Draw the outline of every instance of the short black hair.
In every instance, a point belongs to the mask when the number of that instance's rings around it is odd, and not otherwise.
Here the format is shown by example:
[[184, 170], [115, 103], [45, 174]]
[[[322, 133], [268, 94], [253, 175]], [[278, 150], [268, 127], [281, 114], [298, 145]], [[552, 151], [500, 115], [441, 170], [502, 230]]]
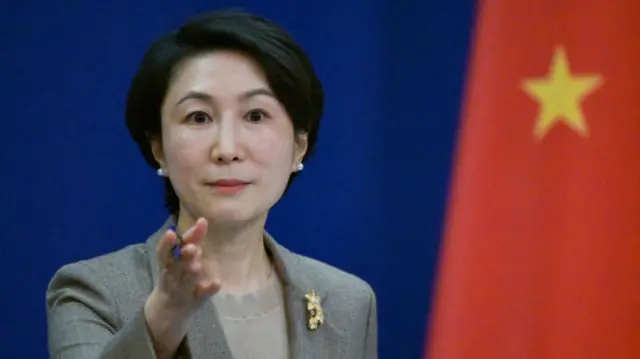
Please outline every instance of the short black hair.
[[[324, 95], [322, 85], [316, 75], [310, 60], [304, 51], [284, 29], [260, 16], [235, 9], [226, 9], [197, 16], [186, 23], [178, 29], [163, 36], [153, 42], [143, 57], [139, 68], [132, 81], [126, 102], [126, 126], [147, 163], [156, 170], [159, 166], [152, 153], [150, 139], [161, 138], [161, 108], [177, 65], [186, 59], [204, 53], [219, 50], [239, 51], [252, 58], [260, 65], [272, 90], [289, 115], [296, 133], [306, 132], [308, 139], [308, 148], [303, 161], [313, 153], [324, 108]], [[169, 179], [165, 177], [165, 206], [171, 214], [177, 216], [180, 208], [179, 201]], [[298, 173], [294, 172], [290, 177], [287, 186], [287, 190]]]

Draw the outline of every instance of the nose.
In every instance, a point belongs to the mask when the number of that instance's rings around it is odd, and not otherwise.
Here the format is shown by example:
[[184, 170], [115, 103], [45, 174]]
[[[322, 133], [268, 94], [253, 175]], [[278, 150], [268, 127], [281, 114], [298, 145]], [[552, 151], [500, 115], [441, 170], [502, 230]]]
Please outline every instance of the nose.
[[235, 162], [241, 160], [241, 154], [239, 153], [238, 140], [238, 130], [236, 127], [236, 122], [231, 118], [223, 119], [218, 122], [218, 132], [217, 130], [216, 138], [211, 155], [213, 161], [222, 164]]

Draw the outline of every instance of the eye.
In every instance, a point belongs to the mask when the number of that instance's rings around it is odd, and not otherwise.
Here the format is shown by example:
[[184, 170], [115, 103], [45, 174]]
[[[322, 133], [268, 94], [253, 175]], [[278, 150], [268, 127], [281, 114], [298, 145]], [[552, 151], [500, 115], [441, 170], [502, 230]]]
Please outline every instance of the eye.
[[204, 124], [211, 120], [210, 116], [206, 113], [202, 111], [196, 111], [191, 113], [187, 116], [187, 120], [192, 123], [199, 125]]
[[251, 110], [253, 111], [249, 111], [245, 117], [246, 120], [250, 122], [259, 122], [269, 117], [267, 113], [265, 111], [261, 110]]

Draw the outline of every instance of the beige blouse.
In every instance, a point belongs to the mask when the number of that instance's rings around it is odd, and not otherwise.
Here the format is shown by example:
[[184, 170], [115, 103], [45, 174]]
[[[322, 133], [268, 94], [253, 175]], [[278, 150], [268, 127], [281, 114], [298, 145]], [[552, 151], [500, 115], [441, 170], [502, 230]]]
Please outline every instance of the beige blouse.
[[212, 297], [228, 343], [234, 359], [289, 359], [287, 330], [284, 307], [282, 285], [277, 275], [272, 274], [266, 286], [255, 292], [238, 296], [221, 292]]

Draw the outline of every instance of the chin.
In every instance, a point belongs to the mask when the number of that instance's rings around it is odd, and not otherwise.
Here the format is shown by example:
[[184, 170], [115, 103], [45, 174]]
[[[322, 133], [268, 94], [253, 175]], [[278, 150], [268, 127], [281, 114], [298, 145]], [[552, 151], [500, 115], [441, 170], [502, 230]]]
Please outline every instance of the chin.
[[203, 217], [208, 221], [210, 225], [223, 226], [236, 226], [255, 221], [266, 216], [273, 204], [277, 201], [278, 197], [273, 194], [263, 194], [258, 195], [245, 192], [234, 196], [212, 195], [209, 193], [200, 193], [192, 197], [195, 201], [191, 202], [194, 216], [194, 218]]
[[233, 225], [249, 222], [259, 216], [258, 212], [256, 208], [249, 208], [238, 203], [234, 204], [225, 205], [219, 204], [212, 206], [201, 212], [203, 217], [204, 217], [212, 224], [214, 223], [222, 225], [226, 224]]

